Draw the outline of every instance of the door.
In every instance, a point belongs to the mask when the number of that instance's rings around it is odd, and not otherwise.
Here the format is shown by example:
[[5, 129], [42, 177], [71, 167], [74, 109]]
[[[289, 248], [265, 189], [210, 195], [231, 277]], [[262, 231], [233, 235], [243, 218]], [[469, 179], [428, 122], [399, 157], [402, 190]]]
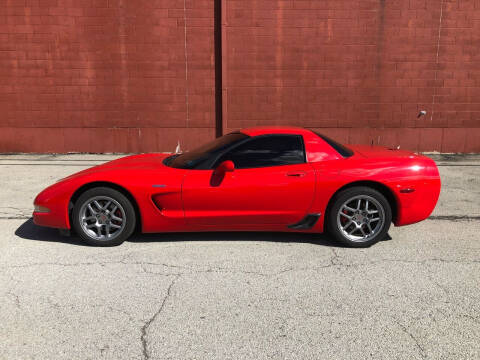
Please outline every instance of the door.
[[214, 164], [213, 169], [224, 161], [231, 160], [235, 165], [234, 171], [220, 174], [213, 170], [189, 170], [185, 177], [182, 190], [186, 220], [189, 225], [214, 225], [225, 228], [230, 228], [243, 225], [264, 224], [291, 225], [301, 220], [307, 213], [312, 203], [315, 187], [315, 172], [306, 161], [303, 139], [300, 135], [268, 135], [254, 137], [223, 154]]

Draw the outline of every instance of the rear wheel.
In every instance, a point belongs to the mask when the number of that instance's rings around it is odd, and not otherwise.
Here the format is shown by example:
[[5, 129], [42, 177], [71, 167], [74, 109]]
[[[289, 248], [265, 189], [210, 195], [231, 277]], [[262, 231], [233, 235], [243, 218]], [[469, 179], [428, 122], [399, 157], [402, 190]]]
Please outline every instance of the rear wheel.
[[77, 200], [74, 207], [72, 218], [72, 225], [76, 232], [84, 241], [91, 245], [98, 246], [114, 246], [122, 243], [131, 236], [134, 230], [136, 222], [136, 218], [135, 211], [131, 203], [125, 195], [118, 191], [107, 187], [97, 187], [89, 190], [82, 194]]
[[352, 187], [342, 191], [336, 196], [328, 214], [327, 227], [330, 234], [337, 240], [351, 247], [368, 247], [385, 238], [391, 224], [392, 216], [390, 205], [384, 196], [376, 190], [368, 187]]

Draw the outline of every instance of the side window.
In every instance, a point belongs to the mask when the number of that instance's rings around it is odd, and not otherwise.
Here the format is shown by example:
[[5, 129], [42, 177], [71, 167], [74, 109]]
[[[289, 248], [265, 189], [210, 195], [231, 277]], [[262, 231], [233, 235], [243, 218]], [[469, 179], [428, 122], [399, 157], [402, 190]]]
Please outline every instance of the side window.
[[217, 163], [227, 160], [232, 160], [238, 169], [266, 167], [305, 163], [305, 154], [302, 137], [299, 135], [269, 135], [256, 137], [243, 144], [238, 146], [222, 156]]

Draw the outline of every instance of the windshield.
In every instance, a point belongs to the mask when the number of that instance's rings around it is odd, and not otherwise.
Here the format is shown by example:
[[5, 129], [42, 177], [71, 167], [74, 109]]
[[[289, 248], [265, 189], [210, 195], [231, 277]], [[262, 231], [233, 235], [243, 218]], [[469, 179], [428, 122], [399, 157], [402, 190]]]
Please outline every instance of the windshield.
[[176, 154], [165, 159], [164, 164], [170, 167], [185, 169], [191, 169], [195, 168], [200, 169], [208, 169], [210, 162], [226, 149], [235, 144], [248, 138], [248, 136], [239, 132], [235, 132], [223, 136], [194, 150], [186, 152], [182, 154]]

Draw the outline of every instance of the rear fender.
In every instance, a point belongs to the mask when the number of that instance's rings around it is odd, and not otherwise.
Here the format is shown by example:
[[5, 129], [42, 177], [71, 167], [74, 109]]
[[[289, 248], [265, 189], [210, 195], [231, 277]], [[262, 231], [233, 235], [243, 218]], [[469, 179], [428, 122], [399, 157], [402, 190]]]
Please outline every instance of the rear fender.
[[[321, 217], [312, 231], [323, 232], [328, 207], [337, 192], [350, 186], [371, 184], [375, 188], [385, 194], [391, 205], [394, 218], [394, 224], [398, 226], [414, 223], [426, 219], [432, 212], [437, 202], [440, 191], [440, 180], [437, 167], [431, 159], [421, 156], [395, 161], [391, 159], [375, 159], [369, 160], [359, 158], [339, 160], [334, 162], [321, 162], [314, 165], [318, 181], [316, 187], [316, 195], [309, 213], [322, 213]], [[411, 192], [405, 191], [411, 189], [415, 190]]]

